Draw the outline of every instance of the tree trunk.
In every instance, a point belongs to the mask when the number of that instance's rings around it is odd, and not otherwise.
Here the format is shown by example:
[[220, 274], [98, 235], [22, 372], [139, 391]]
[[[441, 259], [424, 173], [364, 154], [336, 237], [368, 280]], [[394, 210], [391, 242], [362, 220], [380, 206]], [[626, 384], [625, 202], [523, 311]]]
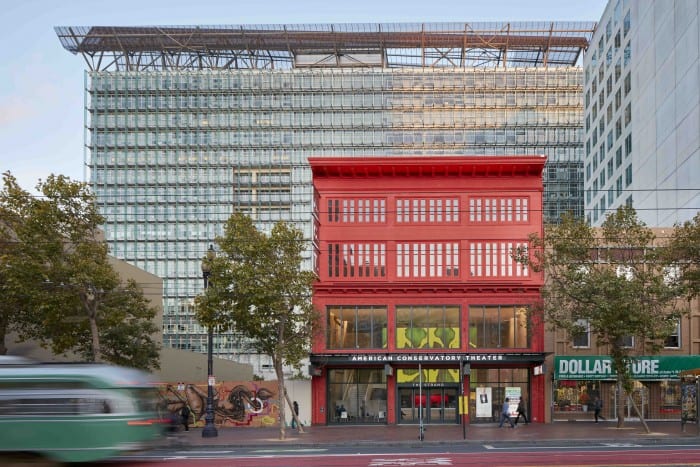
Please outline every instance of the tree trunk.
[[0, 318], [0, 355], [6, 355], [7, 351], [7, 346], [6, 348], [5, 342], [7, 330], [7, 323], [5, 319], [4, 318]]
[[617, 382], [617, 392], [616, 397], [617, 405], [616, 409], [617, 415], [617, 428], [623, 428], [625, 423], [624, 403], [626, 394], [623, 388], [623, 380], [621, 375], [618, 375]]
[[629, 394], [628, 398], [639, 418], [647, 434], [651, 432], [641, 412], [638, 407], [634, 401], [633, 397]]
[[102, 361], [97, 319], [97, 309], [98, 305], [94, 292], [91, 300], [89, 293], [85, 294], [81, 293], [81, 298], [88, 314], [89, 323], [91, 335], [91, 348], [93, 357], [93, 361], [98, 363]]
[[284, 383], [284, 376], [282, 366], [281, 358], [274, 358], [273, 362], [278, 381], [279, 407], [279, 427], [280, 431], [279, 440], [286, 440], [286, 426], [285, 403], [286, 389]]
[[292, 417], [296, 422], [296, 423], [299, 433], [305, 433], [303, 427], [301, 423], [293, 408], [293, 404], [290, 400], [285, 386], [284, 395], [285, 399], [287, 403], [292, 409], [291, 411]]

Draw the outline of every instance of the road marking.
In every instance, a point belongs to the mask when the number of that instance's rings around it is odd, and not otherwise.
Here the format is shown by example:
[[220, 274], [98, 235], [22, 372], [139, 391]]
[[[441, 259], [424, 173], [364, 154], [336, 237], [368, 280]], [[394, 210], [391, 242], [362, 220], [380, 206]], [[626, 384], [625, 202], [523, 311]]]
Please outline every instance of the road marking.
[[450, 458], [442, 458], [439, 457], [435, 458], [408, 458], [386, 459], [378, 458], [380, 459], [372, 459], [368, 465], [368, 467], [382, 467], [397, 466], [404, 467], [413, 466], [411, 467], [420, 466], [449, 466], [453, 465]]
[[189, 456], [192, 455], [207, 455], [226, 454], [230, 454], [236, 452], [232, 450], [189, 450], [187, 451], [176, 451], [176, 454]]
[[604, 446], [620, 448], [635, 447], [641, 447], [643, 446], [639, 444], [629, 443], [602, 443]]
[[289, 448], [287, 449], [281, 448], [279, 449], [266, 449], [252, 450], [249, 452], [254, 453], [290, 453], [321, 452], [325, 452], [329, 449], [321, 448], [298, 448], [300, 449]]

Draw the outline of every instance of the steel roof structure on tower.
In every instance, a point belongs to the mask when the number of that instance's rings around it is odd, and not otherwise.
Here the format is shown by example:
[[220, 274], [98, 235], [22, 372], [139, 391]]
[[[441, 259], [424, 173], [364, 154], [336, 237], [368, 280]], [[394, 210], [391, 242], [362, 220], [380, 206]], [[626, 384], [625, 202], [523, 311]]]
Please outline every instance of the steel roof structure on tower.
[[575, 66], [595, 30], [596, 22], [487, 22], [483, 23], [433, 23], [258, 25], [113, 27], [109, 26], [79, 27], [55, 27], [56, 32], [64, 48], [69, 51], [83, 56], [89, 69], [95, 71], [119, 70], [124, 71], [222, 69], [287, 68], [337, 66], [358, 67], [536, 67]]

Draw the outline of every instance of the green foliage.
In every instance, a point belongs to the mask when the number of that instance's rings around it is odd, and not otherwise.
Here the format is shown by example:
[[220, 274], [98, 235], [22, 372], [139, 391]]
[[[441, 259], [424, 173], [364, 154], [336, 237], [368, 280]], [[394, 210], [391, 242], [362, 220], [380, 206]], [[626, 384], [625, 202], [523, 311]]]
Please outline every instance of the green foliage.
[[692, 221], [688, 221], [680, 225], [676, 225], [670, 241], [668, 250], [669, 260], [680, 269], [680, 283], [688, 299], [697, 298], [700, 294], [700, 213], [698, 213]]
[[[679, 289], [675, 283], [666, 280], [670, 263], [662, 246], [656, 244], [653, 233], [637, 217], [633, 208], [624, 206], [607, 216], [601, 228], [597, 231], [581, 220], [565, 215], [560, 224], [546, 228], [544, 241], [536, 236], [531, 237], [532, 253], [519, 252], [516, 259], [529, 264], [536, 270], [544, 270], [546, 282], [542, 292], [546, 321], [552, 328], [565, 330], [572, 336], [582, 331], [577, 320], [587, 320], [599, 348], [608, 349], [614, 370], [618, 373], [624, 386], [629, 387], [630, 379], [627, 363], [640, 352], [655, 353], [663, 346], [663, 340], [674, 331], [678, 320], [686, 310], [680, 309], [678, 299]], [[624, 340], [634, 335], [635, 348], [624, 347]]]
[[[217, 239], [221, 252], [214, 260], [205, 258], [211, 265], [208, 289], [196, 299], [197, 318], [205, 326], [225, 330], [234, 330], [244, 337], [250, 350], [269, 356], [272, 360], [278, 381], [280, 396], [286, 395], [283, 367], [288, 365], [298, 369], [302, 360], [308, 356], [312, 340], [318, 329], [319, 315], [312, 305], [312, 287], [316, 279], [315, 273], [300, 270], [304, 245], [302, 232], [283, 222], [278, 222], [269, 234], [258, 231], [249, 217], [235, 212], [226, 223], [224, 236]], [[284, 397], [281, 402], [280, 427], [280, 440], [285, 438]]]
[[11, 298], [12, 307], [2, 307], [6, 330], [16, 331], [21, 340], [34, 339], [57, 354], [74, 352], [89, 361], [107, 361], [145, 369], [158, 367], [158, 348], [153, 339], [155, 310], [145, 300], [141, 291], [132, 283], [123, 286], [118, 275], [109, 262], [108, 249], [97, 228], [105, 219], [98, 213], [94, 198], [85, 184], [72, 181], [64, 176], [51, 176], [36, 187], [42, 196], [34, 197], [19, 187], [13, 175], [5, 172], [3, 189], [0, 193], [0, 221], [2, 240], [2, 282], [5, 294]]
[[212, 270], [205, 296], [198, 297], [197, 316], [202, 325], [237, 331], [246, 338], [252, 350], [269, 356], [282, 365], [296, 366], [309, 354], [311, 338], [317, 326], [318, 314], [311, 305], [312, 286], [316, 278], [312, 272], [300, 270], [304, 245], [302, 232], [283, 222], [276, 223], [269, 236], [257, 230], [250, 217], [240, 214], [233, 214], [227, 223], [224, 236], [217, 239], [221, 252], [212, 262]]

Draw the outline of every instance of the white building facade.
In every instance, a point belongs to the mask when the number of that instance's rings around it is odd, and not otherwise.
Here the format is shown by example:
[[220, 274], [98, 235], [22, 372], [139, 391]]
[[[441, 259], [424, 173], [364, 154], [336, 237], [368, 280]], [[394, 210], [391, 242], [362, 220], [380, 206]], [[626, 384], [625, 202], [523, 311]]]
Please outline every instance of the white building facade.
[[600, 225], [605, 218], [605, 214], [624, 204], [631, 204], [645, 223], [650, 226], [670, 226], [693, 218], [700, 209], [700, 66], [699, 0], [610, 0], [603, 14], [584, 57], [585, 153], [585, 216], [591, 225]]

